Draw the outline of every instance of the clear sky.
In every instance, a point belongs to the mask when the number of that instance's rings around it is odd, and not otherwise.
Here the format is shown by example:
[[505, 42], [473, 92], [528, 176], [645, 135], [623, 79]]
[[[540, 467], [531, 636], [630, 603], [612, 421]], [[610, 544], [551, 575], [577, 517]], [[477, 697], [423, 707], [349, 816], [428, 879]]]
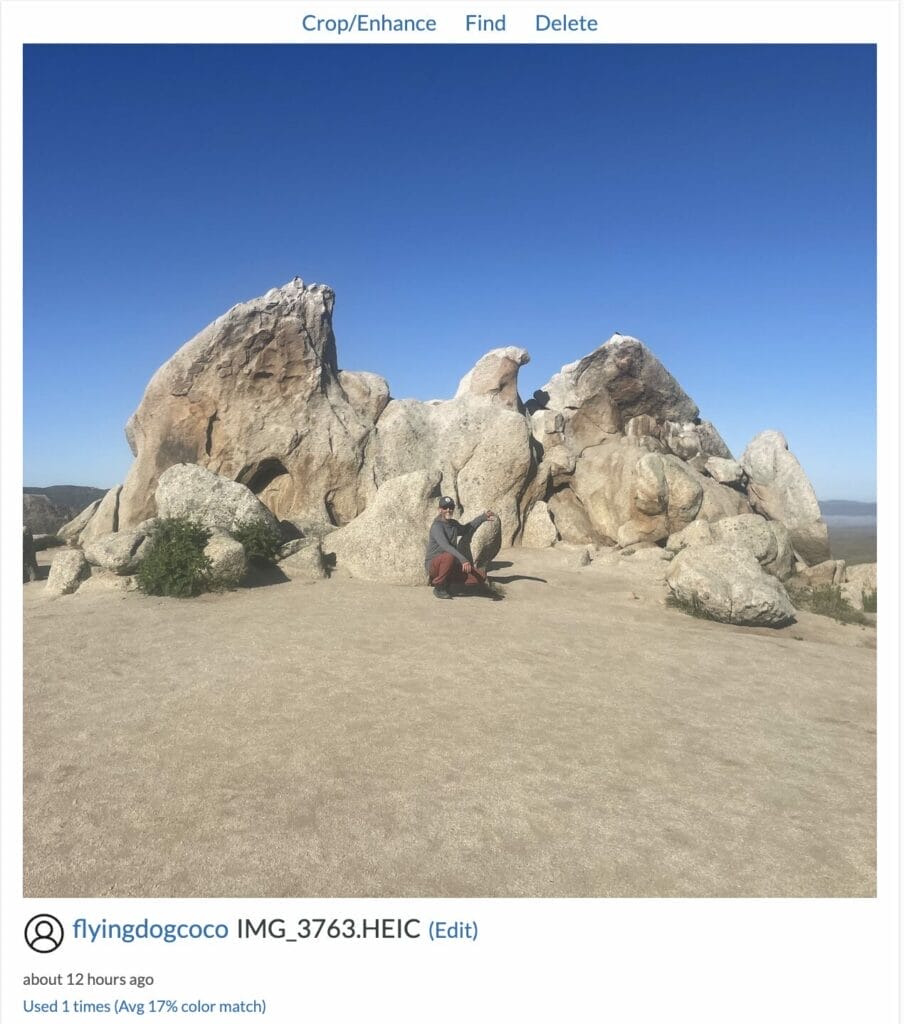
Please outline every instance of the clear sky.
[[822, 498], [875, 499], [875, 52], [872, 46], [28, 46], [25, 55], [25, 483], [110, 486], [124, 479], [132, 459], [122, 429], [155, 369], [214, 317], [297, 276], [336, 289], [335, 327], [340, 367], [381, 373], [395, 397], [450, 398], [461, 376], [490, 348], [518, 344], [532, 354], [519, 379], [523, 398], [617, 331], [643, 339], [715, 424], [736, 456], [762, 428], [782, 429]]

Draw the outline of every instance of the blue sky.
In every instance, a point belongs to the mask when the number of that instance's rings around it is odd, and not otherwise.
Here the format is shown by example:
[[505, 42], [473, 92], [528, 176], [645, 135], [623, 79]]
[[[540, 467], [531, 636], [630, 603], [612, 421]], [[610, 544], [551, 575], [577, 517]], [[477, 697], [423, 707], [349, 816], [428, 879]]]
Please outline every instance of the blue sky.
[[638, 336], [655, 352], [739, 456], [750, 437], [764, 428], [782, 429], [822, 498], [875, 499], [875, 50], [866, 46], [282, 46], [28, 46], [25, 55], [25, 483], [110, 486], [124, 479], [132, 460], [122, 430], [154, 370], [194, 334], [229, 307], [298, 276], [336, 289], [335, 328], [340, 366], [385, 375], [394, 397], [449, 397], [472, 364], [489, 348], [518, 344], [533, 356], [520, 375], [522, 397], [617, 332]]

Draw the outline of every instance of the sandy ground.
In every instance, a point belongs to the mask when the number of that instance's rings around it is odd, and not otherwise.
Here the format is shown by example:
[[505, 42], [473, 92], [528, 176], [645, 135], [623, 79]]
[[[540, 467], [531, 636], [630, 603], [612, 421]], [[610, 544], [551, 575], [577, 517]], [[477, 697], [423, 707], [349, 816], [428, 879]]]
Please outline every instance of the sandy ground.
[[567, 569], [557, 552], [518, 551], [504, 552], [494, 573], [507, 598], [496, 603], [477, 596], [437, 602], [429, 590], [334, 579], [318, 584], [288, 583], [183, 601], [110, 593], [47, 599], [41, 582], [25, 585], [25, 895], [33, 897], [350, 896], [867, 896], [875, 894], [875, 631], [807, 615], [785, 630], [748, 630], [690, 618], [663, 605], [662, 568], [602, 560], [584, 569]]

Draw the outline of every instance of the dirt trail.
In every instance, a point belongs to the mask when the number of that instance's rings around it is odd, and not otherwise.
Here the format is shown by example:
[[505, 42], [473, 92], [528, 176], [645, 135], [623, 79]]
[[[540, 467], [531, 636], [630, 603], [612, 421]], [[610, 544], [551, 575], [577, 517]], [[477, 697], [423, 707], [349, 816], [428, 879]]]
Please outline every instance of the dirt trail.
[[495, 572], [507, 599], [436, 601], [428, 590], [334, 579], [315, 585], [291, 583], [184, 601], [107, 593], [46, 599], [41, 582], [25, 586], [25, 896], [66, 896], [869, 896], [875, 891], [875, 631], [802, 614], [800, 623], [780, 631], [748, 630], [692, 619], [663, 606], [662, 567], [601, 562], [571, 570], [557, 552], [504, 552]]

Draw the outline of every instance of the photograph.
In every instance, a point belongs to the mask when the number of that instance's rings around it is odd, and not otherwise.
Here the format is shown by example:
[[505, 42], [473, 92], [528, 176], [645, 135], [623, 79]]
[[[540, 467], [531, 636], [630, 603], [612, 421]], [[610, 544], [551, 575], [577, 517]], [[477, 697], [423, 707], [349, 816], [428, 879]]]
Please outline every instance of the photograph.
[[872, 44], [546, 44], [30, 44], [23, 46], [23, 452], [22, 895], [26, 898], [812, 898], [877, 896], [877, 577], [877, 354], [877, 47]]

